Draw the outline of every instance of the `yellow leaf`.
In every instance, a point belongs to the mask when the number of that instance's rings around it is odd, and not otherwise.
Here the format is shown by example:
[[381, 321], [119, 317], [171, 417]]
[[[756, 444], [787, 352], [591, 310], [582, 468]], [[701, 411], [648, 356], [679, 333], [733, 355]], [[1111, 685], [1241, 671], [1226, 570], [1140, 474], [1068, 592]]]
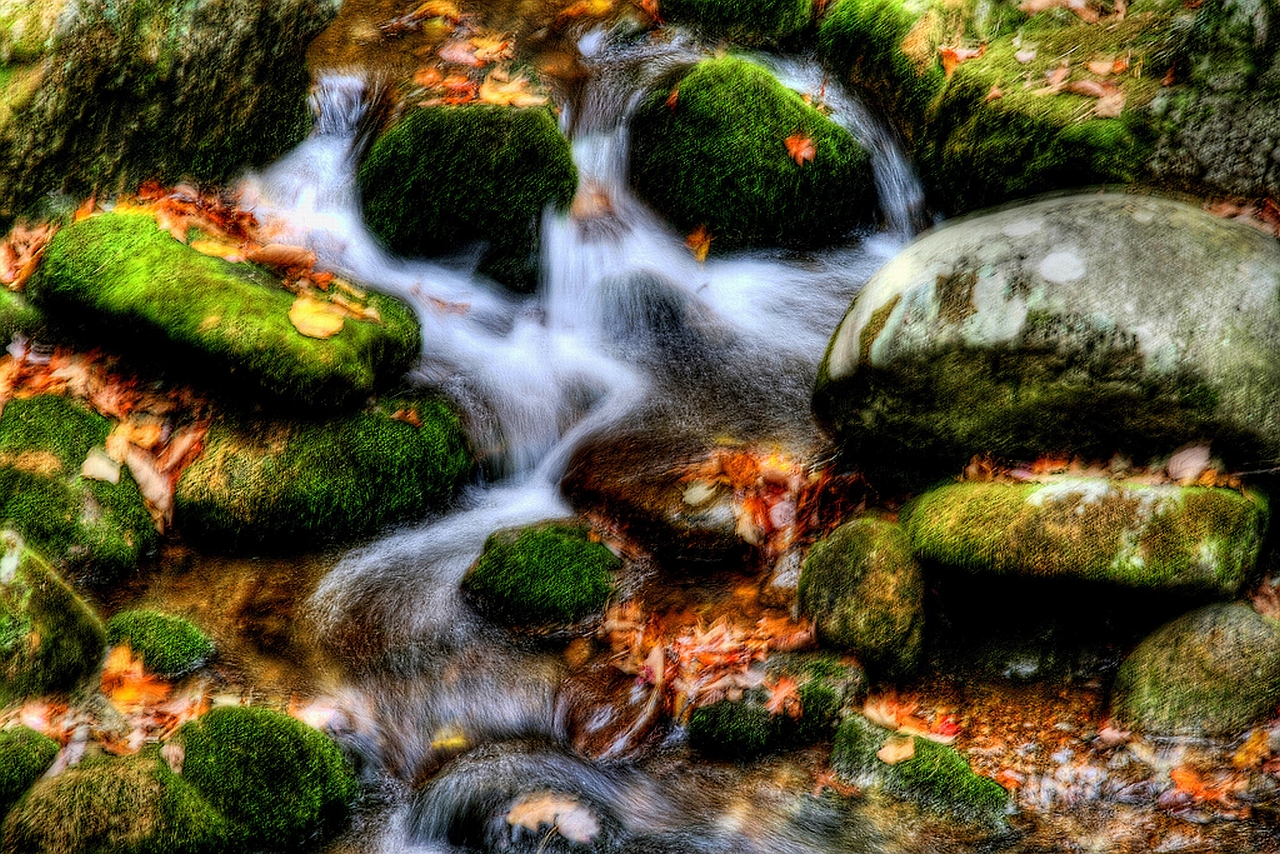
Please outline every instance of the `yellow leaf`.
[[519, 107], [536, 106], [546, 103], [547, 99], [528, 90], [528, 80], [522, 76], [504, 82], [491, 73], [479, 87], [479, 99], [486, 103], [502, 106], [512, 106]]
[[1238, 770], [1246, 770], [1263, 764], [1271, 756], [1270, 741], [1270, 734], [1266, 727], [1259, 727], [1252, 730], [1249, 736], [1232, 757], [1232, 763]]
[[203, 254], [224, 259], [233, 262], [239, 262], [244, 260], [244, 256], [239, 246], [221, 241], [205, 238], [194, 239], [190, 244], [191, 248]]
[[129, 644], [125, 642], [113, 648], [104, 665], [101, 680], [101, 690], [114, 707], [123, 713], [128, 713], [159, 702], [168, 697], [171, 687], [168, 683], [145, 672], [141, 661], [134, 658]]
[[289, 319], [298, 332], [305, 336], [320, 339], [326, 339], [339, 333], [343, 329], [345, 312], [340, 308], [305, 295], [296, 298], [289, 311]]
[[705, 262], [709, 252], [711, 242], [714, 239], [708, 232], [705, 225], [699, 225], [692, 233], [687, 236], [685, 241], [687, 246], [692, 252], [696, 260], [700, 262]]
[[526, 795], [509, 810], [506, 816], [507, 824], [523, 827], [535, 832], [543, 825], [549, 825], [568, 840], [582, 844], [588, 844], [599, 832], [599, 824], [588, 808], [582, 805], [572, 796], [546, 791]]
[[914, 756], [914, 738], [910, 737], [891, 736], [886, 740], [881, 748], [876, 754], [879, 759], [889, 765], [894, 765], [911, 758]]

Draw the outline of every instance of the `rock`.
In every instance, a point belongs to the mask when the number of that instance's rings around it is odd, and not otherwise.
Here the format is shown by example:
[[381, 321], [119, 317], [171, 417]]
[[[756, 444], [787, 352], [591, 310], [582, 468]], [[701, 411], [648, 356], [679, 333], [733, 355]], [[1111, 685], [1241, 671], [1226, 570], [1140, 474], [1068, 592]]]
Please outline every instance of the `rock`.
[[159, 756], [159, 748], [152, 747], [140, 754], [124, 757], [93, 757], [54, 776], [39, 780], [9, 814], [3, 829], [3, 849], [10, 851], [49, 852], [61, 851], [172, 852], [179, 854], [232, 850], [231, 825]]
[[27, 0], [0, 0], [0, 61], [7, 65], [35, 62], [45, 57], [52, 47], [58, 20], [69, 4], [69, 0], [51, 0], [35, 4]]
[[105, 648], [104, 628], [96, 613], [67, 585], [41, 556], [26, 547], [12, 530], [6, 530], [0, 536], [4, 549], [0, 562], [0, 704], [8, 704], [30, 696], [71, 691], [98, 671]]
[[[741, 58], [727, 57], [701, 61], [672, 87], [658, 92], [641, 104], [632, 124], [631, 177], [639, 193], [680, 231], [690, 233], [701, 227], [713, 239], [712, 248], [826, 243], [839, 238], [872, 219], [876, 205], [867, 151], [846, 131], [778, 82], [768, 71]], [[785, 143], [791, 137], [805, 137], [813, 143], [814, 158], [802, 164], [791, 158]]]
[[[29, 84], [0, 130], [0, 216], [6, 219], [33, 212], [52, 192], [80, 200], [95, 191], [110, 195], [155, 177], [169, 184], [184, 178], [225, 184], [246, 167], [265, 165], [303, 139], [311, 122], [306, 104], [310, 82], [304, 56], [307, 44], [335, 14], [338, 5], [330, 0], [197, 0], [187, 3], [152, 3], [144, 0], [78, 2], [57, 31], [47, 63], [37, 81]], [[36, 3], [30, 8], [54, 9], [58, 3]]]
[[458, 107], [428, 107], [411, 112], [376, 140], [357, 173], [366, 222], [371, 230], [395, 252], [420, 256], [455, 252], [478, 240], [488, 244], [479, 269], [497, 280], [520, 291], [531, 291], [536, 283], [539, 222], [545, 207], [568, 208], [578, 184], [569, 144], [557, 128], [554, 116], [547, 108], [506, 108], [477, 105]]
[[812, 547], [801, 574], [798, 595], [801, 612], [813, 617], [818, 638], [825, 645], [852, 652], [873, 671], [894, 679], [911, 673], [919, 662], [924, 638], [923, 573], [911, 554], [911, 544], [901, 528], [892, 522], [869, 518], [849, 521]]
[[1044, 484], [962, 483], [939, 487], [921, 496], [904, 511], [905, 527], [915, 554], [924, 560], [977, 572], [1097, 581], [1125, 586], [1224, 597], [1234, 596], [1255, 566], [1269, 512], [1263, 500], [1224, 489], [1143, 484], [1099, 478], [1068, 478]]
[[235, 264], [202, 254], [175, 240], [146, 215], [95, 215], [58, 231], [27, 291], [37, 306], [76, 330], [85, 343], [113, 345], [151, 361], [169, 362], [199, 379], [215, 382], [229, 392], [279, 406], [293, 403], [311, 407], [332, 407], [352, 404], [397, 381], [416, 359], [422, 345], [417, 320], [407, 306], [390, 298], [370, 293], [368, 303], [381, 319], [345, 318], [341, 331], [325, 339], [303, 336], [289, 321], [295, 296], [281, 287], [278, 278], [253, 264]]
[[1090, 195], [1048, 199], [951, 223], [921, 237], [872, 277], [839, 325], [820, 368], [813, 401], [818, 420], [841, 442], [848, 459], [878, 475], [918, 483], [959, 472], [974, 453], [1027, 461], [1046, 453], [1078, 454], [1087, 459], [1109, 459], [1117, 450], [1139, 460], [1171, 452], [1187, 442], [1208, 442], [1228, 464], [1280, 457], [1280, 246], [1251, 228], [1213, 217], [1192, 206], [1152, 196]]
[[[889, 730], [873, 724], [860, 714], [851, 714], [840, 724], [832, 750], [831, 763], [836, 772], [848, 782], [866, 788], [881, 789], [889, 794], [915, 802], [929, 810], [978, 825], [1001, 829], [1005, 826], [1005, 816], [1010, 807], [1010, 796], [995, 780], [975, 774], [964, 757], [952, 748], [917, 736], [896, 736]], [[889, 765], [877, 755], [891, 738], [910, 738], [913, 755]]]
[[1121, 665], [1112, 688], [1112, 713], [1122, 727], [1140, 730], [1151, 735], [1233, 737], [1273, 717], [1280, 702], [1280, 621], [1261, 615], [1244, 603], [1218, 603], [1198, 609], [1171, 621], [1143, 640]]
[[357, 789], [356, 777], [336, 745], [326, 735], [284, 714], [262, 708], [224, 705], [183, 726], [178, 734], [184, 749], [182, 778], [210, 804], [232, 822], [229, 850], [243, 850], [247, 846], [272, 849], [293, 848], [334, 830], [345, 819]]
[[126, 642], [148, 671], [166, 679], [175, 679], [202, 667], [214, 653], [214, 646], [207, 636], [188, 620], [150, 609], [133, 609], [120, 612], [111, 617], [106, 624], [107, 642], [112, 645]]
[[464, 433], [455, 413], [441, 400], [391, 398], [364, 412], [318, 421], [220, 421], [211, 426], [201, 455], [184, 470], [175, 491], [174, 520], [185, 538], [225, 553], [255, 549], [291, 550], [344, 541], [445, 505], [473, 468]]
[[8, 520], [34, 547], [73, 574], [101, 581], [113, 580], [134, 569], [140, 557], [154, 549], [159, 538], [137, 486], [127, 468], [122, 468], [116, 483], [82, 477], [82, 466], [91, 449], [102, 447], [111, 429], [109, 421], [73, 399], [59, 395], [41, 395], [7, 401], [0, 416], [0, 517]]
[[59, 744], [52, 739], [25, 726], [0, 731], [0, 822], [9, 810], [36, 781], [52, 763], [60, 750]]
[[723, 36], [740, 43], [751, 44], [781, 40], [797, 34], [810, 25], [813, 15], [813, 4], [808, 0], [685, 0], [668, 0], [661, 6], [661, 14], [665, 20], [690, 24], [711, 34]]
[[481, 555], [462, 580], [462, 589], [477, 602], [481, 610], [504, 624], [529, 629], [560, 628], [602, 611], [615, 588], [614, 574], [621, 562], [603, 543], [590, 540], [588, 528], [569, 520], [544, 522], [535, 525], [495, 532], [486, 541]]

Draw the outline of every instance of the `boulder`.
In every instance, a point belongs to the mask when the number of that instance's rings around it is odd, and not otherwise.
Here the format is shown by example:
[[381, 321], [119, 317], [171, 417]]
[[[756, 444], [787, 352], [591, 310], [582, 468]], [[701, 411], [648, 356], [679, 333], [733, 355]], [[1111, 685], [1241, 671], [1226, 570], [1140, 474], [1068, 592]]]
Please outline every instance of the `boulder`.
[[[224, 184], [248, 167], [265, 165], [301, 140], [311, 124], [307, 104], [310, 81], [305, 60], [305, 47], [333, 16], [338, 4], [329, 0], [197, 0], [185, 3], [153, 3], [146, 0], [86, 0], [72, 5], [55, 32], [46, 65], [10, 104], [11, 115], [0, 127], [0, 218], [7, 219], [34, 211], [53, 193], [77, 199], [129, 189], [150, 178], [172, 183], [184, 178]], [[25, 6], [53, 11], [61, 4], [41, 2]], [[11, 40], [11, 51], [30, 50]]]
[[822, 644], [851, 652], [876, 673], [892, 678], [909, 674], [916, 667], [922, 651], [924, 635], [924, 586], [922, 569], [912, 556], [911, 544], [898, 524], [883, 520], [868, 518], [847, 522], [812, 547], [801, 572], [798, 594], [800, 610], [814, 620], [817, 636]]
[[1266, 526], [1269, 508], [1261, 498], [1224, 489], [1145, 484], [1099, 478], [1066, 478], [1048, 483], [1015, 484], [970, 482], [941, 486], [922, 495], [904, 510], [904, 525], [914, 553], [923, 560], [975, 572], [1095, 581], [1130, 587], [1224, 597], [1235, 595], [1255, 567]]
[[[776, 80], [767, 70], [743, 59], [728, 57], [702, 60], [672, 86], [655, 93], [640, 106], [632, 123], [631, 178], [640, 195], [683, 233], [703, 228], [713, 241], [711, 249], [823, 243], [838, 239], [871, 220], [877, 205], [867, 151], [844, 129]], [[788, 153], [787, 139], [808, 139], [813, 145], [813, 159], [800, 163]]]
[[508, 108], [473, 104], [459, 107], [426, 107], [409, 113], [376, 140], [357, 172], [365, 219], [371, 231], [396, 253], [416, 255], [436, 255], [456, 252], [479, 240], [487, 244], [479, 269], [518, 291], [531, 291], [536, 283], [540, 217], [546, 207], [567, 208], [576, 191], [577, 175], [568, 143], [548, 108]]
[[46, 56], [52, 47], [58, 21], [68, 5], [70, 0], [48, 0], [48, 2], [32, 3], [27, 0], [0, 0], [0, 61], [6, 65], [36, 62]]
[[689, 24], [711, 35], [726, 37], [736, 42], [748, 44], [777, 41], [793, 36], [807, 28], [812, 21], [814, 9], [811, 0], [702, 0], [667, 0], [660, 6], [663, 19]]
[[486, 541], [481, 554], [462, 580], [462, 589], [477, 602], [481, 611], [507, 625], [532, 629], [560, 628], [602, 611], [615, 588], [614, 574], [621, 562], [605, 545], [590, 538], [590, 529], [569, 520], [544, 522], [535, 525], [495, 532]]
[[43, 558], [25, 546], [12, 530], [0, 534], [4, 548], [0, 561], [0, 704], [14, 703], [26, 697], [74, 690], [98, 671], [105, 648], [104, 628], [96, 613], [66, 584]]
[[61, 748], [55, 740], [25, 726], [0, 730], [0, 822], [14, 804], [26, 793], [52, 763]]
[[388, 297], [370, 293], [368, 303], [377, 317], [358, 319], [346, 316], [339, 332], [323, 339], [303, 335], [289, 320], [295, 298], [274, 275], [254, 264], [236, 264], [197, 252], [158, 228], [152, 217], [135, 214], [108, 214], [89, 218], [61, 229], [50, 242], [28, 291], [36, 305], [75, 331], [88, 345], [109, 344], [155, 362], [167, 362], [202, 380], [214, 382], [231, 392], [272, 404], [330, 408], [363, 401], [376, 390], [398, 381], [420, 352], [421, 340], [417, 321], [409, 307]]
[[368, 411], [316, 421], [250, 420], [229, 419], [213, 423], [200, 456], [184, 470], [175, 488], [174, 523], [187, 539], [226, 553], [254, 549], [291, 550], [347, 540], [444, 506], [473, 468], [459, 419], [448, 405], [436, 399], [386, 399]]
[[83, 477], [82, 468], [93, 450], [102, 448], [112, 427], [109, 421], [73, 398], [49, 394], [7, 401], [0, 416], [0, 518], [6, 519], [32, 546], [72, 574], [101, 581], [113, 580], [134, 569], [140, 557], [155, 548], [159, 537], [138, 488], [127, 467], [121, 467], [116, 482]]
[[118, 612], [106, 622], [107, 642], [112, 645], [126, 643], [148, 671], [166, 679], [175, 679], [202, 667], [214, 653], [213, 643], [194, 624], [183, 618], [150, 609], [141, 608]]
[[1121, 665], [1112, 688], [1112, 714], [1122, 726], [1158, 736], [1206, 736], [1233, 737], [1273, 717], [1280, 702], [1280, 621], [1259, 614], [1245, 603], [1211, 604], [1174, 619], [1144, 639]]
[[918, 482], [958, 472], [974, 453], [1027, 461], [1049, 452], [1108, 460], [1117, 450], [1139, 460], [1170, 453], [1188, 441], [1209, 442], [1229, 465], [1280, 456], [1280, 245], [1245, 225], [1218, 219], [1190, 205], [1156, 197], [1103, 194], [1047, 199], [950, 223], [923, 235], [871, 278], [840, 323], [819, 370], [813, 403], [819, 421], [839, 440], [849, 461], [878, 475]]

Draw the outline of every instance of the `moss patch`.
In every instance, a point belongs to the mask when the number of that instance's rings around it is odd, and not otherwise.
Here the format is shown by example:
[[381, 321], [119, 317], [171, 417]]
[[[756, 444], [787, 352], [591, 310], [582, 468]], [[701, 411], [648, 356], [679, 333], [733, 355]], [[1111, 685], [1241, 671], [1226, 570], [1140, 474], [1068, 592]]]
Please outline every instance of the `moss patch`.
[[52, 763], [60, 749], [60, 745], [52, 739], [25, 726], [0, 731], [0, 820]]
[[255, 396], [267, 404], [293, 402], [311, 406], [334, 406], [358, 401], [399, 379], [420, 352], [420, 334], [416, 319], [408, 308], [392, 298], [370, 295], [369, 304], [379, 312], [381, 322], [347, 318], [340, 333], [323, 340], [303, 336], [291, 325], [288, 314], [296, 297], [281, 287], [278, 279], [253, 265], [235, 264], [200, 254], [158, 229], [150, 216], [102, 214], [61, 229], [50, 243], [28, 290], [35, 304], [74, 325], [86, 344], [107, 343], [138, 354], [152, 362], [172, 363], [235, 394]]
[[473, 465], [458, 418], [444, 402], [430, 399], [387, 399], [370, 411], [319, 422], [219, 422], [210, 429], [202, 455], [183, 472], [175, 493], [175, 523], [186, 538], [222, 552], [253, 548], [292, 549], [348, 539], [441, 506], [453, 495]]
[[489, 537], [478, 560], [468, 571], [462, 582], [463, 589], [478, 601], [482, 610], [509, 625], [533, 628], [556, 627], [575, 622], [603, 608], [614, 588], [613, 573], [621, 563], [602, 543], [591, 541], [587, 527], [569, 523], [549, 522], [524, 528], [496, 532]]
[[[870, 220], [877, 204], [866, 151], [844, 130], [782, 85], [765, 70], [739, 58], [729, 57], [702, 61], [672, 88], [677, 93], [674, 107], [669, 106], [670, 91], [658, 91], [641, 106], [634, 120], [631, 156], [632, 180], [642, 196], [683, 232], [705, 227], [714, 240], [712, 250], [761, 245], [821, 244], [841, 237]], [[795, 134], [812, 139], [816, 156], [802, 166], [790, 157], [785, 142]]]
[[150, 672], [169, 679], [176, 678], [199, 668], [212, 656], [214, 649], [212, 642], [191, 622], [182, 618], [148, 609], [135, 609], [118, 613], [109, 619], [106, 626], [108, 644], [126, 642]]
[[802, 31], [810, 24], [813, 16], [813, 0], [666, 0], [661, 7], [662, 16], [672, 21], [690, 23], [712, 34], [721, 35], [738, 42], [750, 44], [765, 40], [785, 39]]
[[477, 240], [488, 244], [480, 269], [516, 290], [531, 291], [536, 281], [539, 219], [546, 206], [567, 207], [576, 191], [577, 177], [567, 140], [561, 135], [549, 110], [543, 108], [515, 109], [486, 106], [429, 107], [412, 112], [377, 140], [359, 169], [358, 178], [365, 218], [371, 230], [396, 253], [431, 256], [458, 250]]
[[942, 564], [975, 571], [1047, 577], [1068, 577], [1144, 588], [1233, 596], [1254, 567], [1269, 513], [1265, 502], [1227, 490], [1168, 486], [1152, 486], [1101, 479], [1067, 479], [1046, 484], [963, 483], [937, 488], [920, 497], [904, 511], [906, 529], [916, 556]]

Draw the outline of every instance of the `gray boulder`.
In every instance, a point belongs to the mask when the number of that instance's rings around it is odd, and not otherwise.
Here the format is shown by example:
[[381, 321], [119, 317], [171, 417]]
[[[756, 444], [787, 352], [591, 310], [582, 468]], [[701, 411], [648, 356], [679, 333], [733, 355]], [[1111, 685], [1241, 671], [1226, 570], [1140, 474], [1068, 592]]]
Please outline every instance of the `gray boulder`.
[[1230, 463], [1280, 456], [1280, 244], [1246, 226], [1213, 217], [1193, 206], [1156, 197], [1101, 194], [1053, 198], [956, 221], [924, 235], [872, 277], [840, 323], [821, 366], [813, 400], [816, 414], [856, 465], [911, 481], [956, 472], [973, 454], [986, 452], [1012, 459], [1032, 459], [1048, 451], [1104, 459], [1121, 450], [1142, 461], [1192, 440], [1209, 442]]

